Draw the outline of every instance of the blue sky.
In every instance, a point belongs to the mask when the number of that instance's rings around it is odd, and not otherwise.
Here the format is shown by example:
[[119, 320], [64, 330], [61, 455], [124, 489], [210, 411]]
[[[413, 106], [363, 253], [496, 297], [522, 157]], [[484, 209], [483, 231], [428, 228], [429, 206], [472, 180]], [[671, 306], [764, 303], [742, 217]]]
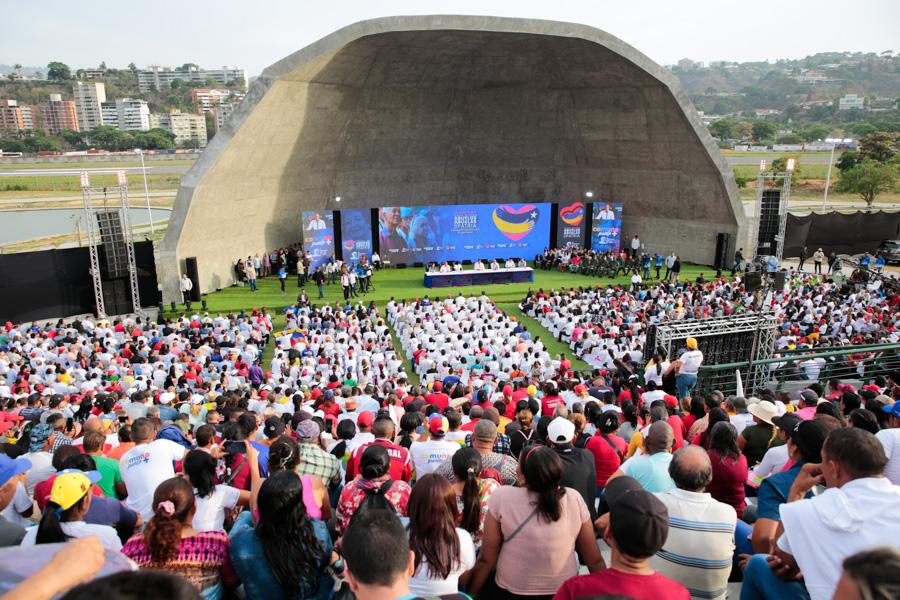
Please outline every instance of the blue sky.
[[62, 60], [74, 68], [98, 65], [102, 60], [112, 67], [123, 67], [133, 60], [140, 68], [149, 64], [178, 65], [189, 61], [208, 67], [237, 64], [255, 75], [268, 65], [339, 28], [367, 18], [405, 14], [478, 14], [580, 22], [614, 34], [661, 64], [671, 64], [682, 58], [743, 61], [801, 57], [821, 51], [900, 51], [900, 0], [792, 0], [756, 2], [749, 0], [598, 0], [592, 1], [556, 0], [533, 1], [341, 0], [321, 3], [302, 0], [219, 0], [118, 2], [113, 0], [42, 0], [33, 2], [5, 1], [0, 29], [0, 64], [22, 63], [27, 66], [43, 66], [52, 60]]

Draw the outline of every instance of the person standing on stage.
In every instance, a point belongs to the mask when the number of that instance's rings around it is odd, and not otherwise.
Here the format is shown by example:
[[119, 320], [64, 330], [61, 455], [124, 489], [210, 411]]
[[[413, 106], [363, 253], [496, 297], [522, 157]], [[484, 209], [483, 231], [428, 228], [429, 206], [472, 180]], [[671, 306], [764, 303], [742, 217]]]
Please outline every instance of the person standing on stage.
[[822, 274], [822, 263], [825, 262], [826, 258], [822, 248], [818, 248], [813, 255], [814, 269], [814, 274]]
[[254, 262], [252, 258], [248, 256], [247, 260], [245, 264], [245, 275], [249, 283], [251, 292], [257, 291], [257, 270]]
[[641, 247], [641, 242], [638, 235], [636, 233], [631, 241], [631, 257], [636, 258]]
[[306, 273], [306, 268], [302, 256], [298, 257], [297, 268], [297, 276], [298, 274], [297, 286], [301, 287], [305, 285]]
[[323, 287], [325, 280], [325, 276], [321, 266], [316, 268], [316, 269], [312, 276], [312, 280], [316, 285], [318, 289], [318, 298], [321, 299], [324, 297], [323, 291]]
[[665, 260], [666, 272], [664, 278], [667, 282], [669, 280], [671, 275], [671, 271], [675, 261], [675, 252], [673, 252], [667, 256]]
[[350, 273], [345, 269], [341, 272], [340, 282], [343, 294], [345, 301], [349, 300], [351, 291], [351, 284]]
[[286, 293], [285, 287], [287, 275], [287, 268], [283, 265], [281, 265], [278, 270], [277, 274], [279, 279], [281, 293], [282, 295]]
[[180, 288], [183, 298], [184, 303], [187, 310], [191, 310], [191, 292], [193, 288], [193, 283], [186, 273], [184, 273], [180, 281]]

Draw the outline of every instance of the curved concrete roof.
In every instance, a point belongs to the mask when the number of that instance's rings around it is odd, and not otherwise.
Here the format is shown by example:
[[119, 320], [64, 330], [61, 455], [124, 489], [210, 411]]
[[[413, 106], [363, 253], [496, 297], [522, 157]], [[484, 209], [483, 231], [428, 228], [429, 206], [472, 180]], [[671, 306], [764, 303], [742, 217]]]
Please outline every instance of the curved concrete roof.
[[251, 86], [249, 93], [182, 181], [169, 227], [159, 251], [165, 298], [178, 299], [178, 275], [185, 257], [197, 256], [203, 293], [231, 284], [236, 258], [298, 241], [301, 210], [370, 207], [397, 204], [442, 204], [507, 201], [572, 201], [591, 188], [599, 199], [625, 202], [624, 237], [638, 232], [651, 251], [677, 251], [687, 260], [711, 262], [717, 231], [744, 239], [745, 217], [731, 171], [675, 77], [629, 45], [598, 29], [573, 23], [477, 16], [408, 16], [367, 20], [345, 27], [269, 66]]

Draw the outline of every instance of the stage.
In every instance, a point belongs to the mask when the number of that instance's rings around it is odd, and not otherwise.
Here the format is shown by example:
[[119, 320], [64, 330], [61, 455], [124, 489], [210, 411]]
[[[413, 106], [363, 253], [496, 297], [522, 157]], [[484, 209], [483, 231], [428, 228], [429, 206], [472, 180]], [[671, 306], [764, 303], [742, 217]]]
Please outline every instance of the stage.
[[425, 273], [423, 285], [427, 288], [452, 287], [480, 285], [487, 285], [534, 282], [534, 272], [531, 267], [516, 268], [491, 270], [476, 270], [472, 269], [447, 273], [442, 273], [435, 271]]

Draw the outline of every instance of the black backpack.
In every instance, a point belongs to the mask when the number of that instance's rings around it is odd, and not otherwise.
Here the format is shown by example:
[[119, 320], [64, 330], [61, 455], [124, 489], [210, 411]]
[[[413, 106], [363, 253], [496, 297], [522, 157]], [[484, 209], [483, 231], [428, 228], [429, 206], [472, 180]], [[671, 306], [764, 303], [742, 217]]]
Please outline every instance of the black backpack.
[[386, 497], [386, 493], [390, 490], [394, 482], [389, 478], [377, 489], [372, 488], [365, 490], [365, 497], [352, 516], [348, 525], [359, 515], [367, 511], [374, 510], [386, 510], [396, 515], [396, 509]]

